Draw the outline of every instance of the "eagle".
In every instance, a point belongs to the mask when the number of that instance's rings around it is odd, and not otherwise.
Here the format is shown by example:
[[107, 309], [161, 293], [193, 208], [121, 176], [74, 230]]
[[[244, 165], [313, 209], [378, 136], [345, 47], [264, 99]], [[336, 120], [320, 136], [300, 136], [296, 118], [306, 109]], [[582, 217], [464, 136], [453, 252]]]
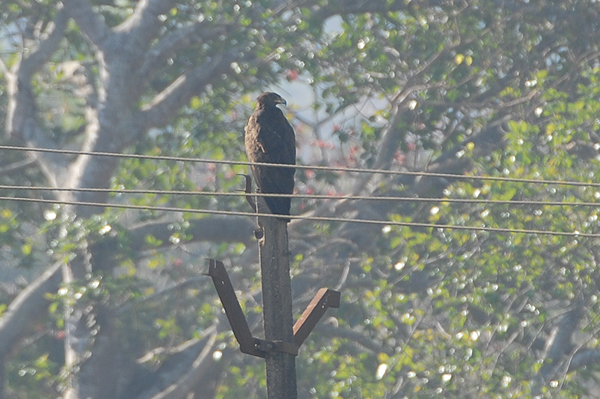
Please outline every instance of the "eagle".
[[[279, 95], [273, 92], [263, 92], [257, 99], [257, 103], [253, 113], [250, 117], [245, 128], [245, 147], [248, 159], [251, 163], [266, 163], [295, 165], [296, 158], [295, 137], [294, 130], [282, 112], [276, 105], [280, 104], [287, 105], [286, 101]], [[292, 194], [294, 189], [294, 180], [295, 168], [285, 167], [287, 168], [252, 165], [251, 169], [258, 187], [258, 192], [266, 194]], [[273, 197], [265, 196], [265, 201], [271, 213], [279, 215], [290, 215], [291, 197]], [[286, 222], [290, 222], [288, 218], [278, 218]]]

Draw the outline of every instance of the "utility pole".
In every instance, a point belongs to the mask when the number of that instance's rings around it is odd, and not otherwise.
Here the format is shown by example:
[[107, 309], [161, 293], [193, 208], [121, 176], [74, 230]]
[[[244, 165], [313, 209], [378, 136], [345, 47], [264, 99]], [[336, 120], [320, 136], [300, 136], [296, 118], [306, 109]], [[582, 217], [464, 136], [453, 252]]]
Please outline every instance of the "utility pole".
[[[264, 358], [266, 362], [267, 399], [297, 399], [297, 389], [295, 361], [299, 348], [329, 307], [337, 308], [340, 304], [340, 292], [323, 288], [319, 290], [298, 320], [293, 325], [291, 286], [287, 226], [286, 222], [272, 215], [263, 197], [247, 195], [248, 203], [257, 211], [259, 229], [256, 233], [259, 240], [259, 254], [261, 269], [261, 278], [263, 298], [263, 319], [265, 334], [265, 340], [253, 337], [223, 263], [213, 259], [209, 259], [209, 267], [207, 275], [211, 277], [224, 308], [234, 334], [243, 353]], [[250, 194], [249, 176], [246, 176], [246, 193]]]
[[[266, 341], [294, 344], [291, 284], [289, 262], [287, 223], [279, 218], [264, 216], [258, 216], [259, 227], [262, 231], [262, 236], [259, 240], [259, 254], [261, 270], [261, 278], [263, 298], [263, 319]], [[297, 394], [295, 363], [295, 357], [292, 353], [280, 352], [271, 352], [265, 357], [266, 363], [267, 392], [269, 399], [297, 399]], [[263, 197], [258, 197], [256, 202], [258, 214], [270, 213]]]

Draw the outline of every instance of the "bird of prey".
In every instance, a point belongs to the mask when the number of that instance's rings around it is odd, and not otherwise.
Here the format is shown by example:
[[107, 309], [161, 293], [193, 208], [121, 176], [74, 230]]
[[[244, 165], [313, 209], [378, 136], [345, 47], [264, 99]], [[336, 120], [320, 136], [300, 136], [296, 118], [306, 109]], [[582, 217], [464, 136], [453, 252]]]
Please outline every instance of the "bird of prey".
[[[294, 165], [296, 156], [295, 141], [295, 136], [293, 128], [277, 105], [282, 104], [286, 105], [286, 101], [280, 96], [273, 92], [265, 92], [258, 97], [256, 107], [245, 128], [245, 145], [247, 156], [250, 162]], [[292, 194], [294, 189], [294, 168], [273, 167], [252, 165], [252, 170], [259, 192], [266, 194]], [[271, 213], [281, 215], [290, 215], [291, 197], [272, 197], [266, 196], [265, 200]], [[289, 222], [288, 217], [279, 219]]]

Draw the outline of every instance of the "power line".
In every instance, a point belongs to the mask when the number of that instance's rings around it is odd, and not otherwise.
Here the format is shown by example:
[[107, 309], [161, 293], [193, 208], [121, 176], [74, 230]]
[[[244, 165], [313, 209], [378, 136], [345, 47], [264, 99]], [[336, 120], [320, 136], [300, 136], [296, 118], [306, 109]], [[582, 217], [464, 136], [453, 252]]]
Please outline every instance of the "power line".
[[454, 179], [485, 181], [491, 181], [510, 182], [534, 184], [546, 184], [572, 186], [579, 187], [589, 187], [600, 188], [600, 183], [560, 180], [546, 180], [523, 178], [516, 178], [493, 176], [471, 176], [454, 174], [419, 171], [397, 171], [378, 169], [369, 169], [342, 167], [337, 167], [310, 165], [295, 165], [264, 163], [257, 163], [241, 161], [216, 160], [212, 159], [182, 157], [129, 154], [105, 152], [96, 152], [73, 150], [55, 149], [13, 146], [0, 146], [0, 150], [8, 150], [27, 151], [51, 153], [75, 155], [100, 156], [113, 157], [131, 159], [142, 159], [187, 162], [198, 163], [208, 163], [228, 165], [265, 166], [274, 166], [279, 167], [312, 170], [318, 170], [349, 173], [373, 173], [389, 175], [421, 176]]
[[529, 206], [570, 206], [593, 207], [600, 207], [600, 203], [596, 202], [575, 202], [553, 201], [517, 200], [472, 199], [466, 198], [434, 198], [387, 196], [332, 195], [306, 194], [276, 194], [233, 192], [197, 191], [169, 190], [133, 189], [78, 188], [60, 188], [36, 186], [6, 185], [0, 185], [0, 190], [22, 190], [45, 191], [68, 192], [94, 192], [116, 194], [144, 194], [167, 195], [188, 195], [223, 197], [245, 196], [249, 195], [257, 197], [284, 197], [300, 199], [335, 200], [362, 200], [385, 201], [413, 202], [432, 203], [459, 203], [493, 205], [510, 205], [514, 206], [518, 205]]
[[[557, 236], [600, 238], [600, 234], [594, 233], [582, 233], [577, 231], [569, 232], [564, 232], [544, 230], [499, 228], [495, 227], [477, 226], [467, 226], [427, 223], [387, 221], [382, 220], [329, 217], [304, 216], [299, 215], [285, 216], [293, 220], [305, 220], [319, 222], [335, 222], [348, 223], [371, 224], [386, 226], [397, 226], [419, 228], [450, 229], [460, 230], [515, 234], [531, 234]], [[174, 207], [152, 206], [121, 204], [115, 204], [88, 202], [74, 201], [65, 201], [46, 199], [40, 199], [17, 197], [0, 197], [0, 201], [16, 201], [42, 203], [59, 205], [78, 206], [108, 207], [126, 209], [173, 212], [180, 212], [198, 214], [207, 214], [231, 216], [241, 216], [254, 217], [258, 216], [269, 217], [277, 217], [277, 215], [260, 213], [203, 209], [191, 209]]]

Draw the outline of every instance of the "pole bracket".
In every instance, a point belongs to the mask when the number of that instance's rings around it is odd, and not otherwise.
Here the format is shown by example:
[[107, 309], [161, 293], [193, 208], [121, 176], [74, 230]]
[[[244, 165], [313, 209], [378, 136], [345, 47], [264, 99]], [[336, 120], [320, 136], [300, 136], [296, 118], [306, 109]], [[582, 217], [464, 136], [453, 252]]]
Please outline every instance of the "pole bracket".
[[298, 346], [294, 343], [286, 342], [277, 340], [275, 341], [268, 341], [260, 339], [257, 339], [258, 345], [259, 350], [263, 352], [264, 354], [269, 353], [287, 353], [296, 356], [298, 355]]
[[253, 337], [227, 272], [222, 262], [209, 258], [209, 267], [207, 275], [211, 277], [216, 289], [234, 334], [240, 346], [240, 352], [263, 358], [272, 353], [286, 353], [297, 356], [299, 348], [324, 314], [328, 308], [338, 308], [340, 304], [340, 292], [324, 288], [320, 289], [293, 327], [294, 337], [294, 342], [268, 341]]
[[325, 288], [321, 288], [314, 297], [293, 327], [294, 337], [294, 342], [299, 348], [325, 313], [328, 308], [339, 308], [341, 295], [339, 291], [337, 291]]

